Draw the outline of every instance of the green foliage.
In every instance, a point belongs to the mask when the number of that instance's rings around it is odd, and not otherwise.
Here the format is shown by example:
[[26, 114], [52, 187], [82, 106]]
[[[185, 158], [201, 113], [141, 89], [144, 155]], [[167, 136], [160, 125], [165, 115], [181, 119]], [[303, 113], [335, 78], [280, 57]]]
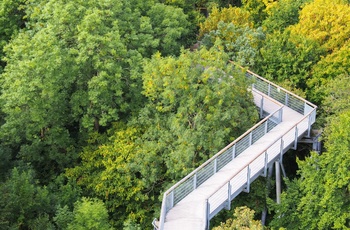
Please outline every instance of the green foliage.
[[252, 27], [252, 23], [249, 19], [250, 15], [249, 11], [245, 11], [244, 9], [236, 7], [231, 7], [231, 6], [227, 8], [218, 9], [220, 8], [215, 7], [212, 9], [210, 14], [203, 23], [200, 23], [200, 27], [199, 36], [200, 38], [211, 31], [213, 31], [217, 30], [220, 22], [227, 23], [227, 24], [231, 23], [237, 26], [245, 27], [246, 26]]
[[111, 133], [110, 141], [95, 150], [87, 149], [83, 152], [81, 156], [83, 164], [67, 171], [67, 175], [77, 179], [79, 185], [85, 187], [85, 194], [103, 199], [109, 212], [115, 215], [114, 223], [115, 227], [120, 228], [126, 219], [142, 221], [147, 221], [146, 216], [150, 215], [150, 209], [153, 205], [154, 196], [151, 190], [155, 183], [157, 174], [162, 174], [158, 171], [162, 168], [157, 165], [159, 160], [150, 152], [146, 152], [137, 140], [141, 135], [140, 129], [133, 127], [127, 127], [120, 123], [115, 126], [114, 132]]
[[53, 212], [51, 205], [51, 200], [47, 188], [39, 186], [34, 178], [33, 172], [32, 170], [24, 171], [14, 168], [11, 172], [11, 176], [6, 181], [0, 185], [0, 228], [3, 229], [12, 228], [21, 229], [30, 228], [38, 224], [45, 226], [51, 226], [47, 219], [47, 215]]
[[305, 3], [305, 2], [309, 2], [311, 0], [280, 0], [269, 4], [266, 10], [267, 14], [267, 16], [265, 20], [264, 20], [262, 24], [264, 28], [268, 33], [272, 33], [274, 31], [283, 31], [289, 26], [298, 23], [299, 19], [299, 15], [300, 9]]
[[213, 230], [260, 230], [264, 229], [260, 221], [254, 220], [254, 210], [250, 210], [248, 207], [244, 206], [240, 207], [238, 207], [234, 210], [233, 219], [228, 219], [225, 223], [221, 223], [221, 225], [217, 227], [214, 227]]
[[230, 59], [236, 63], [240, 65], [249, 67], [254, 66], [257, 55], [258, 56], [260, 44], [264, 38], [264, 34], [261, 28], [253, 29], [247, 26], [242, 27], [240, 26], [236, 26], [232, 23], [219, 22], [217, 30], [210, 31], [209, 33], [204, 35], [202, 42], [206, 47], [211, 47], [216, 42], [220, 41], [225, 48], [226, 53], [230, 55]]
[[198, 52], [183, 52], [178, 59], [171, 57], [163, 58], [159, 55], [155, 55], [145, 66], [144, 83], [144, 93], [150, 102], [143, 112], [141, 121], [148, 122], [153, 121], [150, 137], [157, 135], [167, 143], [165, 153], [170, 154], [165, 158], [170, 178], [183, 172], [182, 176], [209, 156], [227, 144], [230, 138], [235, 137], [256, 120], [256, 111], [250, 100], [251, 96], [247, 90], [247, 83], [245, 77], [231, 65], [227, 65], [228, 57], [221, 49], [215, 46], [209, 50], [202, 49]]
[[68, 224], [67, 229], [70, 230], [83, 230], [87, 229], [96, 230], [103, 230], [112, 229], [108, 221], [108, 214], [106, 209], [102, 201], [95, 199], [82, 198], [82, 200], [75, 203], [73, 212], [74, 218], [72, 222]]
[[242, 0], [242, 8], [251, 14], [251, 19], [254, 24], [254, 27], [259, 27], [265, 19], [267, 17], [266, 8], [269, 3], [269, 1], [265, 0]]
[[[339, 50], [335, 51], [328, 55], [322, 58], [318, 63], [313, 66], [312, 73], [312, 77], [307, 81], [308, 89], [307, 93], [311, 100], [315, 101], [317, 103], [321, 104], [325, 103], [328, 104], [331, 102], [324, 102], [325, 97], [334, 92], [336, 93], [337, 89], [333, 85], [332, 80], [334, 79], [341, 78], [340, 75], [347, 75], [350, 71], [350, 42], [346, 42]], [[342, 87], [346, 86], [346, 82], [342, 82], [345, 84], [338, 86]], [[341, 96], [336, 97], [344, 102]], [[334, 101], [334, 103], [340, 104], [340, 101]], [[333, 92], [329, 91], [328, 88], [332, 88]], [[344, 107], [347, 103], [343, 103]]]
[[114, 128], [110, 130], [110, 140], [102, 143], [98, 148], [88, 148], [81, 154], [82, 164], [67, 171], [68, 176], [77, 180], [79, 185], [85, 188], [87, 195], [97, 197], [104, 200], [109, 212], [113, 215], [114, 226], [119, 229], [128, 221], [139, 224], [144, 229], [152, 218], [154, 210], [159, 206], [158, 198], [162, 190], [166, 189], [169, 185], [185, 175], [244, 131], [256, 120], [257, 114], [251, 99], [246, 80], [242, 72], [235, 70], [233, 65], [227, 65], [228, 57], [220, 50], [215, 47], [209, 50], [203, 49], [198, 52], [183, 51], [179, 57], [163, 57], [159, 54], [154, 55], [151, 60], [145, 61], [143, 79], [143, 93], [147, 98], [147, 103], [137, 116], [126, 125], [122, 123], [116, 123]]
[[268, 34], [260, 51], [261, 56], [254, 67], [254, 69], [262, 75], [269, 79], [272, 79], [278, 82], [286, 82], [293, 88], [297, 88], [305, 90], [307, 87], [307, 82], [310, 76], [310, 71], [320, 58], [320, 55], [324, 53], [324, 50], [314, 41], [306, 39], [297, 35], [291, 34], [288, 29], [283, 32], [276, 31], [272, 34]]
[[145, 100], [141, 94], [141, 62], [143, 57], [149, 57], [158, 50], [168, 54], [175, 54], [179, 52], [183, 40], [189, 32], [187, 17], [181, 9], [156, 3], [152, 0], [146, 1], [69, 1], [58, 0], [29, 4], [27, 28], [22, 30], [5, 48], [7, 65], [0, 79], [0, 103], [4, 117], [0, 138], [7, 145], [19, 149], [18, 157], [26, 162], [30, 162], [48, 180], [53, 179], [45, 175], [53, 176], [76, 163], [78, 153], [86, 143], [89, 132], [95, 131], [102, 132], [110, 128], [113, 122], [123, 119], [128, 120], [131, 113], [137, 113]]
[[0, 182], [3, 182], [6, 178], [7, 175], [9, 171], [13, 166], [13, 162], [11, 158], [12, 158], [11, 150], [8, 148], [0, 145]]
[[282, 205], [285, 201], [288, 204], [278, 208], [277, 215], [280, 217], [274, 219], [273, 226], [285, 226], [292, 221], [296, 221], [302, 229], [346, 229], [350, 227], [350, 215], [348, 210], [350, 209], [349, 188], [350, 175], [349, 170], [350, 138], [350, 114], [349, 109], [339, 113], [330, 123], [325, 132], [326, 136], [325, 147], [327, 151], [319, 155], [314, 153], [304, 161], [299, 161], [300, 170], [299, 173], [301, 178], [292, 186], [291, 190], [287, 189], [286, 201], [282, 199]]
[[67, 229], [68, 225], [69, 224], [73, 222], [74, 218], [73, 212], [69, 210], [68, 206], [66, 205], [63, 207], [59, 207], [57, 208], [55, 217], [53, 219], [57, 227], [57, 229]]
[[184, 43], [184, 35], [187, 35], [189, 32], [189, 23], [186, 16], [181, 9], [161, 4], [155, 4], [148, 13], [150, 16], [150, 21], [153, 29], [154, 37], [153, 39], [159, 40], [159, 45], [156, 49], [164, 55], [179, 54], [180, 49], [181, 45], [188, 44], [188, 42]]
[[21, 28], [24, 28], [25, 21], [24, 17], [25, 17], [25, 0], [2, 0], [0, 3], [0, 74], [5, 64], [2, 59], [3, 59], [4, 55], [3, 49], [4, 47], [13, 36], [14, 38]]
[[296, 179], [292, 181], [286, 178], [284, 181], [286, 185], [287, 189], [286, 191], [282, 192], [281, 197], [281, 203], [277, 205], [276, 201], [269, 198], [267, 201], [269, 209], [269, 212], [274, 214], [273, 218], [269, 224], [274, 230], [274, 228], [278, 229], [283, 226], [287, 229], [295, 229], [295, 227], [301, 225], [300, 221], [300, 216], [298, 212], [296, 212], [299, 200], [302, 198], [302, 193], [300, 189], [300, 180]]
[[348, 25], [350, 21], [350, 7], [347, 1], [341, 0], [316, 0], [304, 6], [300, 13], [299, 23], [292, 27], [293, 33], [302, 35], [319, 43], [330, 52], [340, 48], [348, 39], [349, 30]]
[[348, 87], [348, 83], [350, 79], [350, 75], [340, 75], [336, 78], [332, 80], [327, 83], [327, 86], [322, 87], [326, 96], [326, 97], [323, 104], [325, 112], [329, 117], [329, 121], [332, 122], [332, 119], [339, 114], [340, 114], [350, 109], [349, 103], [348, 103], [350, 99], [350, 92]]

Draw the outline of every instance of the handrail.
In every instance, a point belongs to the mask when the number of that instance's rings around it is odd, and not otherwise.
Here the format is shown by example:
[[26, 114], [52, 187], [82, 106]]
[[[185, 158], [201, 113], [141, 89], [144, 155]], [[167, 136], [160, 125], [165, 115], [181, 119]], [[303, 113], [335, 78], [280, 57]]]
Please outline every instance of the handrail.
[[[208, 196], [206, 198], [207, 201], [220, 190], [225, 186], [236, 176], [240, 173], [250, 165], [258, 158], [264, 153], [268, 151], [267, 150], [275, 144], [280, 140], [283, 140], [283, 137], [290, 131], [296, 127], [308, 117], [310, 117], [312, 113], [314, 113], [317, 107], [315, 105], [315, 108], [302, 118], [293, 126], [285, 132], [279, 137], [274, 140], [270, 145], [260, 152], [257, 156], [248, 163], [242, 167], [241, 167], [239, 171], [237, 172], [230, 178], [225, 181], [224, 185], [219, 188], [213, 192]], [[209, 213], [210, 215], [210, 211], [209, 209]]]
[[317, 108], [317, 106], [303, 98], [284, 88], [264, 78], [249, 70], [247, 70], [245, 71], [252, 75], [253, 75], [261, 80], [266, 82], [271, 85], [276, 86], [274, 87], [278, 88], [286, 93], [287, 93], [293, 96], [306, 103], [307, 104], [308, 104], [312, 107]]
[[282, 107], [278, 109], [267, 117], [262, 120], [247, 131], [239, 137], [225, 147], [217, 153], [214, 155], [200, 166], [198, 167], [189, 174], [174, 185], [165, 192], [167, 194], [169, 194], [172, 190], [192, 176], [198, 171], [210, 163], [218, 156], [231, 147], [239, 141], [245, 137], [250, 133], [257, 127], [259, 126], [270, 118], [273, 117], [274, 114], [279, 111], [284, 107], [282, 105]]
[[251, 71], [245, 68], [230, 60], [229, 61], [230, 63], [238, 67], [252, 75], [253, 75], [261, 80], [262, 80], [274, 86], [291, 95], [308, 104], [312, 107], [317, 108], [317, 106], [303, 98], [284, 88], [266, 79]]
[[[267, 99], [275, 103], [280, 107], [255, 125], [235, 140], [221, 150], [166, 191], [164, 192], [162, 202], [159, 224], [153, 226], [157, 229], [163, 229], [166, 215], [168, 211], [190, 193], [207, 180], [213, 175], [221, 169], [217, 169], [217, 164], [221, 163], [221, 168], [233, 160], [237, 156], [258, 140], [264, 135], [269, 132], [268, 127], [269, 123], [279, 124], [282, 120], [282, 112], [284, 105], [303, 115], [303, 118], [299, 120], [296, 124], [278, 138], [244, 166], [220, 187], [207, 198], [207, 202], [221, 189], [229, 184], [231, 180], [245, 169], [249, 170], [249, 166], [265, 153], [265, 161], [266, 161], [268, 149], [281, 140], [281, 148], [283, 148], [283, 138], [287, 136], [292, 129], [295, 129], [295, 136], [297, 139], [299, 125], [308, 118], [307, 128], [308, 134], [310, 134], [311, 126], [315, 119], [317, 106], [295, 94], [271, 82], [246, 69], [246, 77], [256, 77], [256, 84], [252, 83], [252, 90], [256, 93], [260, 94], [263, 108], [263, 102]], [[207, 207], [207, 221], [211, 219], [210, 203]], [[232, 159], [227, 161], [229, 155], [226, 153], [231, 153], [230, 148], [232, 148]], [[249, 185], [250, 181], [250, 175], [248, 174], [249, 179], [245, 183]], [[217, 213], [222, 204], [214, 210]], [[236, 147], [240, 148], [236, 156]], [[258, 136], [253, 141], [252, 135]], [[276, 119], [276, 113], [278, 113], [277, 121], [272, 119]], [[197, 177], [202, 177], [198, 183]], [[263, 91], [259, 92], [259, 87]], [[229, 196], [225, 201], [231, 197]], [[296, 147], [296, 139], [295, 144]]]
[[[167, 194], [176, 187], [187, 179], [194, 175], [196, 172], [211, 162], [213, 159], [221, 154], [229, 148], [231, 147], [246, 136], [253, 130], [260, 125], [266, 121], [274, 115], [277, 111], [281, 110], [284, 105], [279, 102], [275, 100], [273, 100], [274, 102], [280, 106], [282, 106], [280, 108], [276, 110], [272, 113], [256, 124], [240, 136], [229, 144], [214, 155], [209, 159], [194, 170], [185, 177], [179, 181], [165, 192]], [[261, 95], [265, 97], [267, 96], [263, 95]]]
[[[261, 95], [261, 96], [265, 98], [269, 98], [269, 100], [281, 107], [279, 108], [269, 115], [256, 124], [235, 140], [229, 144], [209, 159], [186, 176], [166, 191], [165, 192], [163, 196], [159, 226], [161, 230], [162, 228], [165, 220], [165, 216], [167, 212], [166, 207], [166, 203], [167, 196], [171, 194], [174, 190], [185, 182], [206, 166], [213, 162], [216, 159], [223, 153], [236, 144], [241, 140], [251, 134], [253, 130], [260, 126], [264, 123], [268, 121], [278, 112], [280, 115], [284, 105], [277, 101], [273, 99], [273, 100], [265, 95], [259, 92], [257, 93]], [[255, 89], [252, 90], [256, 91]]]
[[219, 190], [223, 187], [234, 177], [238, 174], [245, 168], [253, 162], [265, 152], [279, 140], [283, 138], [284, 135], [300, 124], [306, 117], [310, 116], [313, 111], [314, 113], [314, 110], [310, 112], [305, 116], [298, 121], [298, 123], [289, 129], [280, 137], [276, 138], [274, 142], [267, 147], [262, 151], [252, 160], [243, 167], [229, 179], [225, 181], [225, 185], [222, 186], [214, 192], [209, 196], [206, 198], [208, 199]]

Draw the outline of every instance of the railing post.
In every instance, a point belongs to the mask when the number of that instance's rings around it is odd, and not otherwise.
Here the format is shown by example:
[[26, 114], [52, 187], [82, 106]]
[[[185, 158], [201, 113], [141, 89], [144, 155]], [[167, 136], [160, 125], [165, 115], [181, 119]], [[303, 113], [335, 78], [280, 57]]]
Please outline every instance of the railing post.
[[293, 149], [296, 150], [297, 149], [298, 135], [298, 128], [296, 125], [295, 130], [295, 137]]
[[287, 92], [285, 92], [285, 105], [289, 107], [288, 105], [289, 97]]
[[235, 157], [235, 153], [236, 145], [235, 143], [232, 147], [232, 161]]
[[265, 121], [264, 133], [265, 135], [268, 131], [268, 122], [270, 118]]
[[226, 209], [229, 210], [231, 209], [231, 185], [229, 180], [228, 185], [228, 200]]
[[193, 177], [193, 189], [194, 191], [197, 187], [197, 173], [195, 173]]
[[263, 113], [264, 109], [263, 111], [264, 101], [264, 96], [262, 96], [260, 106], [260, 119], [264, 118], [263, 117]]
[[271, 85], [272, 84], [268, 83], [268, 94], [266, 95], [270, 96], [271, 90]]
[[283, 113], [283, 108], [284, 107], [280, 108], [279, 113], [279, 123], [283, 122], [282, 121]]
[[251, 133], [250, 131], [249, 138], [249, 146], [253, 145], [252, 144], [252, 135], [253, 129]]
[[171, 198], [170, 202], [171, 208], [174, 207], [174, 190], [172, 190], [171, 194]]
[[214, 169], [214, 175], [217, 171], [217, 158], [215, 158], [214, 161], [214, 167], [213, 165]]

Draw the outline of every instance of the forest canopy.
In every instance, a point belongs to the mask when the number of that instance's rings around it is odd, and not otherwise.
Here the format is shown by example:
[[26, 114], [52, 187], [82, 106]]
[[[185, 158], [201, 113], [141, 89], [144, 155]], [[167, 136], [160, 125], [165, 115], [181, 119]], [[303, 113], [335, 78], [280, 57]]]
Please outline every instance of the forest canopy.
[[262, 227], [257, 220], [264, 209], [270, 210], [265, 228], [312, 229], [350, 229], [350, 189], [349, 112], [350, 30], [350, 2], [346, 0], [150, 0], [0, 0], [0, 229], [149, 229], [152, 219], [159, 217], [162, 193], [172, 185], [255, 124], [258, 117], [244, 73], [228, 61], [233, 61], [304, 97], [318, 106], [317, 129], [323, 130], [324, 151], [320, 154], [309, 150], [296, 153], [300, 158], [296, 160], [298, 169], [287, 173], [281, 205], [275, 203], [263, 180], [255, 182], [256, 192], [237, 198], [236, 209], [219, 217], [217, 229], [232, 229], [233, 225]]

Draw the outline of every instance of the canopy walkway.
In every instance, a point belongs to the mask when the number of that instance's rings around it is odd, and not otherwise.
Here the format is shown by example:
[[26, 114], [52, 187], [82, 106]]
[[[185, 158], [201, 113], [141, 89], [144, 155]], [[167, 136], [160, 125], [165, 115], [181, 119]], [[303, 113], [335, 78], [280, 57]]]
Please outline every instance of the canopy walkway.
[[316, 115], [316, 106], [300, 97], [247, 70], [246, 76], [254, 81], [251, 88], [255, 104], [259, 108], [261, 121], [254, 126], [211, 158], [164, 193], [159, 221], [153, 220], [153, 227], [158, 230], [200, 230], [209, 229], [209, 222], [221, 209], [230, 209], [231, 201], [242, 192], [250, 192], [250, 183], [260, 176], [266, 176], [268, 168], [276, 161], [282, 162], [283, 154], [292, 148], [296, 149], [298, 140], [305, 136], [310, 136], [311, 126], [315, 121]]

